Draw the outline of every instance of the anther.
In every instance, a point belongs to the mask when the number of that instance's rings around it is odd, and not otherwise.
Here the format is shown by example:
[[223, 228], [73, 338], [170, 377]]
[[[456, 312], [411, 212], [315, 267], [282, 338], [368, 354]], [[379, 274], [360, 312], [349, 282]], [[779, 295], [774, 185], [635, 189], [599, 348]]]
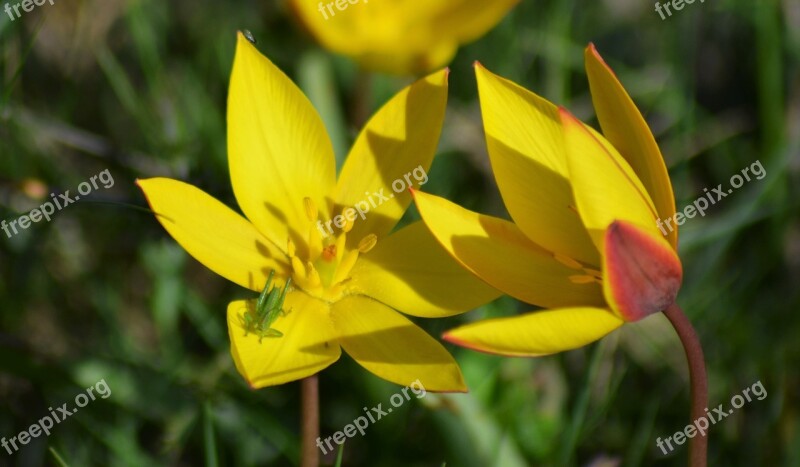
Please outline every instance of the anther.
[[342, 228], [343, 232], [348, 233], [353, 229], [355, 218], [350, 218], [345, 216], [345, 223], [343, 227]]
[[587, 284], [592, 283], [596, 281], [596, 278], [592, 276], [588, 275], [572, 275], [574, 276], [569, 276], [569, 279], [572, 283], [577, 284]]
[[579, 270], [583, 268], [581, 264], [575, 260], [568, 256], [559, 254], [560, 253], [554, 253], [553, 256], [555, 260], [569, 268]]
[[358, 248], [359, 252], [366, 253], [370, 251], [376, 244], [378, 240], [376, 234], [369, 234], [360, 241]]

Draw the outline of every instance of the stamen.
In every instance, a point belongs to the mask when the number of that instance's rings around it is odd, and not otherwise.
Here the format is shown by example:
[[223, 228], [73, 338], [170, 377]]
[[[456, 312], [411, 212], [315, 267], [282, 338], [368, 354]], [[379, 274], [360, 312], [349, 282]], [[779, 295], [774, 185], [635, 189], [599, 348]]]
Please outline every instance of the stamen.
[[577, 261], [568, 256], [557, 253], [554, 253], [553, 256], [555, 260], [564, 265], [572, 269], [581, 270], [583, 266]]
[[335, 243], [337, 255], [337, 257], [340, 257], [346, 250], [346, 242], [347, 236], [345, 233], [341, 233], [336, 239]]
[[323, 243], [322, 234], [316, 226], [312, 225], [309, 230], [308, 240], [309, 250], [309, 258], [312, 262], [317, 260], [322, 252], [323, 248]]
[[345, 217], [345, 223], [342, 229], [344, 233], [349, 233], [353, 228], [355, 222], [355, 218], [350, 219], [352, 218]]
[[291, 264], [294, 271], [296, 277], [305, 279], [306, 275], [306, 271], [304, 266], [300, 259], [296, 256], [291, 256]]
[[319, 287], [322, 282], [319, 273], [311, 262], [308, 262], [307, 265], [308, 277], [309, 285], [312, 287]]
[[589, 268], [583, 268], [583, 271], [599, 279], [603, 278], [602, 272], [601, 271]]
[[345, 280], [349, 277], [350, 272], [355, 264], [358, 258], [359, 254], [359, 250], [354, 250], [346, 253], [342, 259], [334, 275], [332, 282], [334, 284], [341, 282]]
[[592, 276], [586, 275], [572, 275], [574, 276], [569, 276], [569, 279], [572, 283], [577, 284], [587, 284], [592, 283], [596, 281], [596, 278]]
[[374, 234], [369, 234], [361, 240], [359, 244], [358, 249], [361, 253], [366, 253], [370, 251], [377, 243], [377, 236]]
[[318, 211], [316, 205], [310, 197], [305, 197], [303, 201], [304, 201], [304, 206], [307, 217], [309, 221], [313, 223], [317, 220], [318, 215]]

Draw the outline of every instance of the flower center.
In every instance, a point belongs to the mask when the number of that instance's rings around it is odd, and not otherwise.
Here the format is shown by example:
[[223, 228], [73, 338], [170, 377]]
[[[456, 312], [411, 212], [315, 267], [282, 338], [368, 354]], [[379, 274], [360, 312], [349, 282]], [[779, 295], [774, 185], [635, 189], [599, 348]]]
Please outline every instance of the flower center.
[[303, 201], [306, 215], [310, 223], [307, 239], [307, 257], [301, 258], [292, 239], [288, 239], [287, 250], [293, 271], [292, 280], [296, 285], [310, 295], [328, 302], [335, 302], [345, 294], [347, 288], [347, 284], [351, 279], [350, 274], [360, 254], [366, 254], [378, 243], [376, 234], [370, 234], [362, 238], [356, 249], [347, 251], [347, 234], [353, 229], [354, 221], [346, 218], [345, 224], [338, 235], [327, 235], [320, 229], [319, 212], [314, 202], [306, 196]]

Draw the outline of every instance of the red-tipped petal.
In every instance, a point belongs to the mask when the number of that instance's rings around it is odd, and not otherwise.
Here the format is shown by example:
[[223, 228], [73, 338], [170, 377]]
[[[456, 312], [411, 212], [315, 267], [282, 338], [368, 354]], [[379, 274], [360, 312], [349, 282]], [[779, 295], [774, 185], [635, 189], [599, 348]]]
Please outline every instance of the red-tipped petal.
[[606, 297], [614, 311], [627, 321], [636, 321], [665, 309], [674, 302], [682, 281], [682, 266], [676, 253], [665, 240], [626, 221], [615, 221], [607, 229], [605, 235], [604, 260], [604, 286]]

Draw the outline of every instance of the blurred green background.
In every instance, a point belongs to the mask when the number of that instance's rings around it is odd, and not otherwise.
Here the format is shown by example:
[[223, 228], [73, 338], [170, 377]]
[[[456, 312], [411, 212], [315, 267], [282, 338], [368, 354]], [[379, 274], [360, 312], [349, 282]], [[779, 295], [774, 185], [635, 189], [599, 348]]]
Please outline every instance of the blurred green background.
[[[224, 310], [231, 299], [254, 296], [209, 271], [184, 253], [150, 214], [130, 206], [147, 206], [134, 182], [137, 177], [168, 176], [192, 183], [235, 208], [226, 165], [225, 121], [226, 95], [237, 29], [250, 29], [262, 51], [299, 83], [322, 113], [341, 159], [358, 130], [353, 124], [362, 78], [352, 62], [323, 51], [293, 22], [284, 5], [267, 1], [56, 0], [14, 21], [0, 16], [0, 218], [12, 219], [39, 205], [52, 192], [70, 190], [107, 168], [116, 182], [12, 238], [0, 235], [0, 435], [10, 438], [102, 378], [113, 394], [93, 402], [13, 455], [0, 449], [0, 465], [58, 465], [54, 452], [69, 466], [215, 466], [296, 465], [299, 451], [299, 382], [252, 392], [237, 373], [230, 358]], [[485, 151], [472, 64], [473, 60], [595, 123], [582, 62], [582, 47], [593, 41], [650, 122], [669, 165], [679, 209], [759, 159], [767, 177], [751, 182], [681, 228], [681, 249], [686, 281], [678, 300], [698, 329], [707, 357], [712, 407], [760, 380], [769, 396], [749, 403], [712, 429], [708, 465], [800, 466], [800, 205], [800, 3], [795, 0], [720, 0], [696, 2], [662, 21], [651, 2], [635, 0], [524, 0], [499, 26], [477, 42], [462, 48], [451, 66], [451, 97], [440, 149], [425, 188], [477, 211], [504, 215]], [[654, 442], [685, 427], [689, 405], [685, 358], [674, 333], [660, 314], [625, 328], [586, 348], [547, 358], [509, 360], [449, 346], [461, 365], [472, 392], [465, 395], [429, 395], [400, 408], [345, 444], [344, 466], [594, 466], [685, 465], [686, 445], [665, 457]], [[321, 374], [321, 435], [330, 436], [368, 408], [386, 402], [399, 388], [372, 376], [346, 356]], [[526, 311], [525, 305], [505, 298], [458, 318], [418, 322], [434, 335], [465, 321]], [[375, 109], [411, 79], [374, 75], [367, 100]]]

